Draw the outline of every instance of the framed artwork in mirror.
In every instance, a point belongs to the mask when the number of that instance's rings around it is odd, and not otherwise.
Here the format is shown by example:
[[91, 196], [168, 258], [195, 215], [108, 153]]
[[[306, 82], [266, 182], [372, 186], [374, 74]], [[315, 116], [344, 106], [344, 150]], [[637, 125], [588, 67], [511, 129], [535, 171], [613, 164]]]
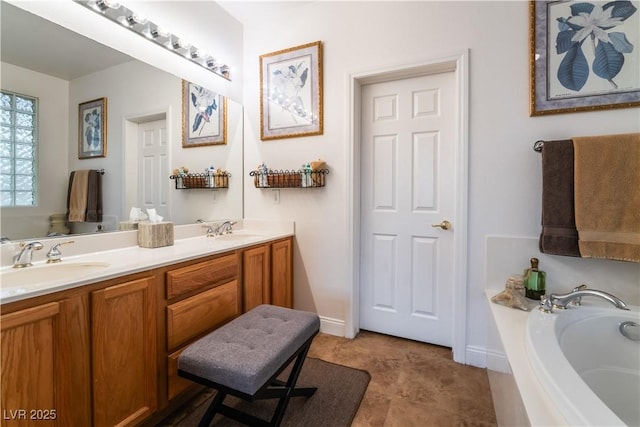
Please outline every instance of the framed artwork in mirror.
[[321, 41], [317, 41], [303, 45], [266, 54], [260, 56], [260, 112], [261, 140], [268, 140], [316, 135], [323, 134], [322, 65], [322, 45]]
[[101, 98], [79, 104], [78, 131], [78, 159], [84, 159], [102, 157], [106, 157], [107, 151], [107, 133], [106, 129], [107, 121], [107, 98]]
[[183, 148], [213, 145], [221, 145], [226, 144], [227, 138], [227, 102], [226, 98], [214, 92], [193, 83], [183, 80], [182, 83], [182, 144]]
[[617, 0], [609, 1], [574, 1], [530, 0], [530, 116], [600, 110], [640, 106], [640, 19], [638, 10], [640, 1]]

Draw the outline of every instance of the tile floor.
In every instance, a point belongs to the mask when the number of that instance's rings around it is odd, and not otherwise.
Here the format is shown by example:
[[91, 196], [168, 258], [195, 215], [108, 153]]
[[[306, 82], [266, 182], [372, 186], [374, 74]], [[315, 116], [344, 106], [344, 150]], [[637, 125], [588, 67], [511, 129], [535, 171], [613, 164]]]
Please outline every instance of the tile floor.
[[486, 370], [456, 363], [452, 359], [451, 349], [370, 332], [362, 331], [354, 340], [321, 334], [315, 338], [308, 356], [351, 367], [366, 370], [371, 374], [371, 381], [353, 423], [354, 427], [380, 426], [385, 427], [475, 426], [484, 427], [497, 425]]

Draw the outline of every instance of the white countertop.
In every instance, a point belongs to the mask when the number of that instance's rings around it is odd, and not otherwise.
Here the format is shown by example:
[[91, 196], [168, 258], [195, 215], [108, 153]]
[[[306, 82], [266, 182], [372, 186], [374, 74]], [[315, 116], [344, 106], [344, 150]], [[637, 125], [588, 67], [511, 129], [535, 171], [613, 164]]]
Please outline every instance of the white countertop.
[[[529, 419], [532, 426], [567, 426], [567, 422], [557, 410], [554, 403], [548, 396], [542, 385], [537, 378], [530, 363], [526, 352], [525, 341], [526, 325], [529, 312], [502, 306], [491, 302], [491, 297], [501, 291], [487, 289], [486, 294], [492, 314], [495, 320], [500, 337]], [[532, 302], [532, 309], [537, 310], [537, 303]]]
[[[201, 225], [175, 226], [174, 231], [174, 245], [156, 248], [142, 248], [135, 244], [136, 231], [116, 233], [105, 233], [104, 235], [70, 236], [60, 239], [52, 239], [42, 240], [46, 247], [34, 254], [33, 266], [25, 268], [31, 270], [31, 275], [38, 268], [44, 272], [47, 267], [67, 264], [90, 263], [107, 263], [106, 267], [89, 271], [81, 276], [70, 279], [45, 280], [23, 286], [3, 287], [2, 278], [11, 274], [20, 274], [21, 270], [6, 265], [0, 269], [0, 304], [16, 301], [73, 288], [121, 276], [237, 249], [291, 236], [294, 234], [294, 224], [290, 222], [252, 221], [238, 221], [233, 232], [236, 236], [231, 240], [219, 239], [215, 237], [206, 237]], [[60, 247], [63, 253], [62, 262], [58, 264], [47, 264], [44, 258], [50, 246], [56, 243], [73, 239], [73, 244], [65, 245]], [[11, 247], [2, 250], [15, 252], [17, 248]], [[105, 249], [98, 251], [89, 251], [90, 247]], [[6, 253], [2, 258], [7, 259]]]

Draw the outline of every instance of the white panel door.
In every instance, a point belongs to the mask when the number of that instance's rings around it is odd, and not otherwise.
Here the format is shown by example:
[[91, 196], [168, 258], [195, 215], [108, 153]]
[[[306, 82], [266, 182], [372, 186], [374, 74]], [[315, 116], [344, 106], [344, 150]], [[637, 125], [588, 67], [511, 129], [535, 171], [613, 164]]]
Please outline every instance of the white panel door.
[[170, 174], [168, 160], [168, 152], [165, 119], [156, 121], [138, 124], [139, 158], [139, 195], [141, 199], [138, 206], [144, 209], [155, 208], [158, 214], [168, 219], [170, 214], [168, 206], [169, 186], [170, 182], [169, 178]]
[[362, 85], [361, 154], [361, 213], [360, 328], [368, 330], [451, 347], [453, 340], [453, 235], [455, 223], [448, 230], [432, 225], [453, 219], [455, 196], [454, 149], [455, 77], [454, 72]]

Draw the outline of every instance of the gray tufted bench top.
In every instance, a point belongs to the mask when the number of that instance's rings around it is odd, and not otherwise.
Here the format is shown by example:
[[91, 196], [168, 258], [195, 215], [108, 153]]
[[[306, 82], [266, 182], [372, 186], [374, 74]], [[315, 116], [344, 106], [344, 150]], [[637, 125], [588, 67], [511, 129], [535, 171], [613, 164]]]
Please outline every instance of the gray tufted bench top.
[[193, 343], [182, 352], [178, 361], [178, 368], [183, 371], [252, 396], [270, 380], [285, 363], [313, 336], [319, 331], [320, 322], [317, 314], [269, 305], [260, 305]]

